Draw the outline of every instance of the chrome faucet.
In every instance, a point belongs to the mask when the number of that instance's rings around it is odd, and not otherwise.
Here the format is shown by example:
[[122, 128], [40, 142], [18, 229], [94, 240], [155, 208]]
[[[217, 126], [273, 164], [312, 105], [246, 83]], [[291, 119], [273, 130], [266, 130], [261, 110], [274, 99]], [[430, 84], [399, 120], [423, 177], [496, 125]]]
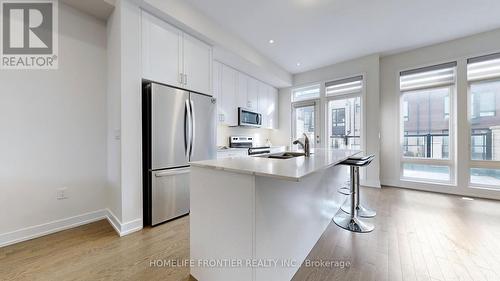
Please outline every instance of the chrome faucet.
[[298, 140], [296, 140], [292, 143], [295, 145], [299, 144], [302, 148], [304, 151], [305, 156], [308, 157], [310, 156], [310, 146], [309, 139], [305, 133], [304, 134], [304, 143]]

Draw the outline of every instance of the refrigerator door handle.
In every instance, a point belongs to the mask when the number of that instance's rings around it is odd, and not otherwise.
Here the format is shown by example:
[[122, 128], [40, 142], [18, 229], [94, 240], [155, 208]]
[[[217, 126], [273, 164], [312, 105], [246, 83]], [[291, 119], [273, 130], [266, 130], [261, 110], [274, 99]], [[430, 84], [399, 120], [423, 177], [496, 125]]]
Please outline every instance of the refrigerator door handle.
[[195, 115], [194, 104], [192, 100], [191, 99], [189, 100], [190, 104], [190, 108], [191, 112], [190, 116], [191, 120], [191, 136], [190, 151], [189, 156], [192, 157], [193, 148], [196, 144], [195, 143]]
[[191, 153], [190, 148], [191, 138], [191, 129], [192, 131], [191, 124], [191, 108], [190, 103], [188, 99], [186, 99], [185, 104], [184, 128], [184, 138], [185, 154], [188, 158], [189, 157]]
[[155, 177], [161, 177], [173, 175], [183, 174], [188, 173], [190, 172], [190, 168], [188, 167], [184, 168], [182, 168], [167, 170], [155, 173]]

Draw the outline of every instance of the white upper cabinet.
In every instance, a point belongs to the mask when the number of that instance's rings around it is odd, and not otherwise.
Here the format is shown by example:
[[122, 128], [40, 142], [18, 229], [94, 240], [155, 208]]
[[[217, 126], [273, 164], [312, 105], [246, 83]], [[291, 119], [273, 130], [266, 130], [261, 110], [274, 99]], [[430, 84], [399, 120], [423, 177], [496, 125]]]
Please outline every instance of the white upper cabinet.
[[212, 48], [203, 42], [185, 33], [162, 20], [144, 11], [142, 13], [142, 66], [143, 78], [153, 81], [186, 89], [207, 94], [212, 94], [211, 79]]
[[269, 128], [272, 129], [278, 129], [279, 124], [278, 120], [279, 116], [278, 107], [279, 102], [278, 98], [278, 89], [274, 88], [275, 87], [270, 87], [269, 104], [270, 112], [268, 116]]
[[248, 96], [248, 86], [249, 76], [243, 73], [239, 72], [237, 74], [238, 78], [238, 82], [237, 101], [237, 107], [248, 108], [250, 109], [249, 105]]
[[269, 128], [268, 115], [269, 117], [269, 101], [268, 96], [269, 98], [269, 92], [271, 87], [268, 85], [259, 81], [258, 84], [258, 109], [259, 111], [262, 115], [262, 128]]
[[219, 62], [214, 61], [213, 74], [213, 90], [214, 94], [217, 99], [218, 111], [218, 117], [219, 123], [229, 126], [238, 126], [238, 107], [241, 107], [258, 112], [262, 114], [262, 128], [274, 129], [278, 128], [278, 98], [277, 89], [269, 85], [259, 81], [247, 75]]
[[222, 123], [222, 118], [220, 110], [221, 110], [221, 106], [220, 105], [222, 101], [221, 94], [221, 80], [222, 64], [216, 61], [213, 61], [213, 72], [212, 70], [213, 76], [213, 80], [212, 84], [213, 90], [213, 96], [216, 100], [217, 106], [218, 121]]
[[242, 107], [251, 110], [258, 111], [258, 94], [257, 85], [258, 81], [255, 79], [241, 72], [238, 72], [238, 107]]
[[163, 21], [147, 13], [142, 12], [142, 62], [143, 78], [162, 83], [179, 87], [182, 86], [180, 77], [182, 60], [181, 59], [182, 32]]
[[211, 94], [211, 78], [212, 48], [203, 42], [185, 33], [183, 35], [183, 39], [184, 77], [184, 82], [189, 90], [207, 94]]
[[221, 103], [219, 103], [219, 119], [221, 123], [230, 126], [234, 126], [238, 125], [237, 98], [236, 94], [237, 92], [237, 71], [232, 68], [222, 64], [221, 79], [221, 89], [219, 97], [221, 99]]
[[258, 111], [259, 104], [258, 101], [258, 85], [259, 81], [251, 77], [249, 77], [248, 82], [247, 99], [247, 103], [248, 103], [247, 107], [252, 110]]

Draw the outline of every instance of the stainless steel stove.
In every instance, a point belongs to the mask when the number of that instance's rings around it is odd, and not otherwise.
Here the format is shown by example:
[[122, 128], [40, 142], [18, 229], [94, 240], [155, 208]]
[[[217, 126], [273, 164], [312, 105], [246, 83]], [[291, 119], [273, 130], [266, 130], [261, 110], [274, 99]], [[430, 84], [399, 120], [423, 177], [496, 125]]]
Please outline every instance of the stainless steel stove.
[[229, 139], [229, 147], [232, 148], [248, 148], [248, 155], [257, 155], [270, 153], [270, 147], [268, 146], [253, 147], [253, 137], [249, 136], [230, 136]]

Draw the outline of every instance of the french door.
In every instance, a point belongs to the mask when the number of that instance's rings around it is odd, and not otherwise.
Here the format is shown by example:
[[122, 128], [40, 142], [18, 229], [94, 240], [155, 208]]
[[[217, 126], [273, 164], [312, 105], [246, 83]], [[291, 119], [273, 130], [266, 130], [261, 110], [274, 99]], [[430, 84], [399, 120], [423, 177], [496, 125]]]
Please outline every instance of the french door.
[[312, 100], [308, 101], [297, 102], [292, 104], [292, 139], [295, 140], [303, 138], [303, 134], [306, 134], [310, 141], [311, 149], [318, 145], [320, 140], [319, 121], [319, 115], [318, 100]]
[[354, 149], [361, 150], [362, 146], [362, 132], [361, 128], [362, 124], [362, 116], [361, 93], [344, 96], [329, 98], [326, 106], [327, 114], [327, 147], [331, 149]]

